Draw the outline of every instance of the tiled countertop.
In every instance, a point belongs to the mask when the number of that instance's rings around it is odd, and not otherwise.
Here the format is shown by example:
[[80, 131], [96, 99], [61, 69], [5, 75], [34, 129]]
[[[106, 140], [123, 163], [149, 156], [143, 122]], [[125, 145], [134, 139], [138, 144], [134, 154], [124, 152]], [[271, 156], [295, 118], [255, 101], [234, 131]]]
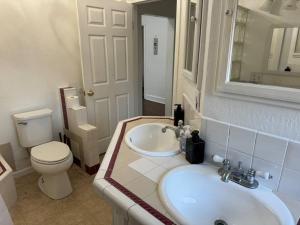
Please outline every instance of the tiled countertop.
[[141, 155], [130, 149], [126, 144], [124, 138], [126, 132], [135, 126], [146, 123], [155, 123], [159, 122], [169, 124], [173, 124], [173, 120], [169, 118], [149, 117], [138, 117], [119, 123], [100, 168], [95, 178], [94, 184], [106, 198], [108, 198], [120, 207], [136, 220], [142, 224], [176, 224], [176, 221], [167, 213], [158, 196], [158, 182], [161, 176], [166, 172], [171, 169], [181, 165], [187, 165], [188, 163], [181, 154], [171, 157], [149, 157]]
[[[169, 118], [149, 117], [138, 117], [120, 122], [117, 127], [100, 168], [95, 178], [94, 183], [98, 192], [127, 213], [128, 220], [133, 219], [142, 224], [176, 224], [176, 220], [169, 215], [161, 202], [158, 195], [158, 183], [160, 178], [168, 171], [178, 166], [190, 164], [185, 159], [183, 154], [170, 157], [151, 157], [140, 155], [129, 148], [126, 144], [124, 139], [126, 132], [135, 126], [146, 123], [155, 123], [159, 122], [163, 123], [172, 124], [173, 120]], [[291, 202], [283, 197], [280, 196], [289, 207], [292, 207], [290, 212], [294, 212], [294, 216], [298, 218], [298, 210], [300, 213], [300, 203]]]

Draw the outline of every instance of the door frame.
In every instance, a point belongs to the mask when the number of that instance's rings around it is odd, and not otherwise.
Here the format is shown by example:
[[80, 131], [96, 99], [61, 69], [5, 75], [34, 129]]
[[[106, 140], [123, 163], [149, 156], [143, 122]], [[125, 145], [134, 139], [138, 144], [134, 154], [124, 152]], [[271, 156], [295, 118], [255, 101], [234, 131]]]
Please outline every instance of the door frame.
[[[162, 1], [160, 0], [127, 0], [127, 2], [132, 3], [133, 7], [132, 16], [133, 14], [133, 25], [134, 27], [133, 32], [134, 44], [133, 48], [134, 54], [133, 52], [134, 70], [134, 76], [136, 79], [137, 90], [134, 93], [137, 98], [134, 104], [137, 106], [136, 111], [138, 115], [142, 115], [143, 109], [142, 111], [143, 105], [143, 89], [142, 91], [143, 77], [139, 74], [142, 74], [143, 67], [138, 64], [139, 60], [138, 25], [138, 15], [137, 4], [145, 4], [150, 3], [156, 1]], [[173, 82], [171, 106], [176, 103], [177, 95], [177, 91], [179, 72], [179, 60], [180, 62], [179, 48], [181, 40], [180, 41], [181, 36], [180, 34], [184, 31], [185, 27], [182, 26], [181, 23], [182, 18], [181, 17], [182, 12], [181, 5], [182, 0], [176, 0], [176, 18], [175, 23], [174, 54], [173, 77]]]

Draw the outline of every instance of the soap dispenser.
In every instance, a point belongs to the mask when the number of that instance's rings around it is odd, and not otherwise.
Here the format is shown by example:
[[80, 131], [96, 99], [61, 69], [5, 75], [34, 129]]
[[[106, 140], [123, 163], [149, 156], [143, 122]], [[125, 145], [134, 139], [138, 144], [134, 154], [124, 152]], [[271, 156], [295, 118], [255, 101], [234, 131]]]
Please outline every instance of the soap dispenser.
[[186, 139], [186, 160], [192, 164], [198, 164], [203, 162], [204, 160], [204, 156], [205, 142], [199, 136], [199, 132], [198, 130], [194, 130], [191, 134], [191, 137]]
[[174, 111], [174, 126], [178, 126], [179, 119], [180, 121], [181, 119], [184, 123], [184, 111], [181, 106], [181, 104], [175, 104], [176, 108]]

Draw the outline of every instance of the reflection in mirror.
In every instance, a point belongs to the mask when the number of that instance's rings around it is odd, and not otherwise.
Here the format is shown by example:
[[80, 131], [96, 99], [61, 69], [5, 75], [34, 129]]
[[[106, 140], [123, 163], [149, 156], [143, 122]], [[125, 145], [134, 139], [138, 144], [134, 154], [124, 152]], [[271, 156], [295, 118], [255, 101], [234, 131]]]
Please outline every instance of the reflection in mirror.
[[186, 39], [186, 43], [185, 62], [185, 69], [189, 71], [192, 71], [193, 58], [194, 40], [195, 29], [196, 3], [193, 1], [191, 1], [189, 0], [188, 7], [187, 18], [187, 22], [186, 27], [187, 25]]
[[274, 15], [269, 12], [262, 11], [259, 4], [255, 5], [251, 0], [240, 0], [238, 5], [235, 19], [231, 58], [230, 81], [286, 87], [300, 88], [300, 11], [299, 7], [289, 14], [286, 8], [281, 9], [279, 15]]
[[297, 57], [298, 59], [300, 51], [299, 45], [300, 41], [299, 30], [296, 26], [295, 28], [273, 28], [271, 40], [271, 45], [268, 57], [268, 71], [291, 72], [300, 73], [300, 58], [298, 63]]
[[300, 29], [298, 29], [300, 28], [296, 29], [296, 36], [295, 34], [296, 42], [295, 53], [298, 54], [300, 54]]

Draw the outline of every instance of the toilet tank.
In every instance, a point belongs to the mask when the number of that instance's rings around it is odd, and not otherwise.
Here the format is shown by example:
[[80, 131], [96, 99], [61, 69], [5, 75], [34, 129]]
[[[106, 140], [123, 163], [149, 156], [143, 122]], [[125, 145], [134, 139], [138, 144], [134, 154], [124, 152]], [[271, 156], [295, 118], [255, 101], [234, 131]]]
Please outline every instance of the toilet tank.
[[13, 116], [14, 118], [17, 130], [19, 141], [22, 147], [32, 147], [44, 143], [52, 141], [53, 136], [52, 129], [52, 110], [48, 109], [43, 109], [27, 112], [16, 114]]

